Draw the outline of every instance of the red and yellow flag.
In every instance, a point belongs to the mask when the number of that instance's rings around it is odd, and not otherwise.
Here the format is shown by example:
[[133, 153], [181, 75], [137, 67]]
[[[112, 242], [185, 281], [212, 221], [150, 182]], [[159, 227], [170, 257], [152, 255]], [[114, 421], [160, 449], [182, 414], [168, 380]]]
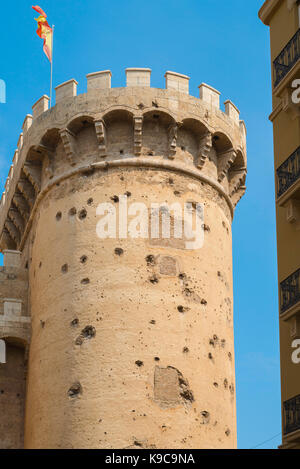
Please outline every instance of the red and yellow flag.
[[38, 36], [44, 40], [43, 49], [46, 55], [50, 62], [52, 62], [52, 43], [53, 31], [46, 20], [47, 16], [43, 10], [38, 6], [33, 6], [31, 7], [41, 15], [37, 18], [34, 19], [38, 22], [38, 27], [37, 32]]

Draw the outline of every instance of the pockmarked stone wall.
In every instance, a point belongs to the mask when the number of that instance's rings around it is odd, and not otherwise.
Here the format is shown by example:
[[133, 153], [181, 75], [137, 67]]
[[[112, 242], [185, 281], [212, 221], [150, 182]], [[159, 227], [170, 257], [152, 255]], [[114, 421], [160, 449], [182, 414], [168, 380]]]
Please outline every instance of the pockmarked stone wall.
[[[166, 90], [150, 88], [150, 69], [127, 69], [127, 88], [111, 89], [111, 73], [106, 71], [88, 75], [88, 93], [76, 96], [77, 81], [71, 80], [57, 88], [57, 106], [47, 110], [48, 98], [43, 96], [33, 108], [33, 117], [26, 116], [21, 140], [2, 200], [0, 220], [1, 248], [20, 251], [20, 265], [29, 273], [28, 310], [31, 320], [31, 334], [27, 381], [25, 436], [25, 448], [236, 448], [235, 378], [234, 364], [231, 224], [236, 204], [245, 192], [246, 164], [246, 131], [237, 109], [229, 100], [225, 102], [225, 113], [219, 109], [219, 93], [208, 85], [200, 84], [200, 99], [189, 96], [189, 77], [171, 72], [166, 73]], [[155, 231], [155, 219], [160, 229]]]

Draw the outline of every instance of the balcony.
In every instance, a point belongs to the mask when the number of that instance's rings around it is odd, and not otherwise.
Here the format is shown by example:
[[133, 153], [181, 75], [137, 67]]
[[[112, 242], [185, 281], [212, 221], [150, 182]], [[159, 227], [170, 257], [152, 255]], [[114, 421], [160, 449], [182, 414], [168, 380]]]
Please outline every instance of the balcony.
[[284, 436], [297, 431], [300, 430], [300, 395], [284, 402], [283, 403], [283, 426]]
[[292, 316], [297, 314], [300, 310], [300, 269], [299, 269], [291, 275], [280, 284], [280, 309], [281, 315], [284, 315], [284, 319]]
[[273, 63], [273, 77], [274, 87], [275, 89], [286, 76], [290, 71], [296, 63], [300, 57], [300, 27], [292, 38], [278, 56]]
[[300, 182], [300, 146], [281, 166], [277, 169], [277, 198], [281, 197], [284, 194], [298, 181]]

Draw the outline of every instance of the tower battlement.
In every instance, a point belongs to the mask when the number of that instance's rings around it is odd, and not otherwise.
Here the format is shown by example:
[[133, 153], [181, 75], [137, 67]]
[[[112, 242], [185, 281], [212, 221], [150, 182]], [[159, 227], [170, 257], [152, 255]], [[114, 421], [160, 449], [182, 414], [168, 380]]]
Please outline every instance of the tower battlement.
[[[232, 215], [237, 203], [245, 192], [246, 166], [246, 130], [244, 122], [239, 119], [239, 111], [230, 100], [225, 101], [225, 112], [220, 110], [220, 92], [203, 83], [199, 87], [200, 99], [189, 95], [189, 76], [169, 71], [165, 73], [166, 89], [150, 88], [151, 70], [147, 68], [127, 68], [126, 73], [126, 88], [111, 88], [111, 74], [109, 70], [87, 74], [87, 93], [77, 95], [77, 81], [72, 79], [56, 86], [56, 105], [49, 110], [49, 96], [43, 95], [33, 106], [33, 113], [25, 118], [0, 204], [0, 249], [21, 249], [24, 245], [34, 212], [40, 199], [47, 191], [70, 173], [84, 172], [89, 169], [104, 170], [108, 167], [125, 166], [156, 167], [189, 173], [192, 177], [209, 183], [226, 199]], [[93, 127], [93, 143], [88, 156], [80, 152], [80, 131]], [[118, 150], [113, 143], [113, 131], [116, 121], [129, 123], [126, 129], [127, 135], [123, 145], [120, 141]], [[151, 142], [151, 124], [157, 126], [158, 121], [161, 125], [161, 139], [165, 140], [163, 146], [155, 149], [155, 142]], [[54, 162], [54, 150], [62, 144], [61, 162]]]

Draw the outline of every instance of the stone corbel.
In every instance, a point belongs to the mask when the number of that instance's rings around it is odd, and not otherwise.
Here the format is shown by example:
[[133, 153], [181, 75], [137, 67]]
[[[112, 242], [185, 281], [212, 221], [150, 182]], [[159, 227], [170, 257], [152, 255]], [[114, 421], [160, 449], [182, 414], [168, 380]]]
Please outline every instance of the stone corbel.
[[170, 159], [174, 159], [176, 152], [177, 143], [178, 131], [178, 125], [176, 124], [172, 124], [169, 128], [168, 134], [169, 138], [169, 151], [168, 158]]
[[17, 185], [18, 188], [20, 192], [21, 192], [28, 203], [28, 204], [31, 210], [33, 206], [35, 199], [35, 192], [33, 187], [29, 181], [25, 179], [20, 179]]
[[15, 242], [18, 245], [20, 241], [20, 232], [12, 221], [8, 219], [7, 218], [4, 225], [11, 237]]
[[21, 215], [18, 210], [19, 209], [11, 208], [8, 212], [8, 216], [10, 219], [14, 224], [20, 233], [23, 233], [24, 231], [24, 221]]
[[107, 155], [107, 137], [106, 128], [105, 124], [103, 120], [97, 120], [99, 121], [95, 121], [94, 126], [95, 124], [95, 129], [98, 142], [99, 153], [101, 158], [106, 157]]
[[209, 154], [212, 148], [212, 133], [208, 132], [200, 138], [199, 145], [197, 163], [196, 161], [196, 165], [200, 170], [203, 167], [207, 157]]
[[44, 159], [44, 168], [45, 174], [49, 179], [53, 178], [54, 174], [54, 170], [53, 166], [54, 158], [52, 154], [48, 153], [46, 153]]
[[134, 153], [136, 156], [140, 156], [142, 152], [142, 139], [143, 121], [143, 117], [139, 116], [135, 116], [134, 119]]
[[246, 191], [246, 186], [240, 186], [240, 188], [235, 192], [231, 198], [233, 206], [236, 207], [238, 203], [244, 195]]
[[44, 144], [40, 144], [35, 147], [35, 150], [42, 154], [44, 165], [44, 170], [47, 177], [52, 178], [54, 174], [53, 161], [54, 163], [54, 151], [47, 146], [43, 145]]
[[233, 163], [237, 155], [236, 151], [232, 149], [222, 153], [218, 153], [218, 181], [221, 183], [226, 176], [230, 167]]
[[21, 193], [16, 193], [13, 198], [13, 202], [18, 209], [23, 218], [25, 222], [28, 220], [29, 216], [29, 208], [28, 204], [26, 200]]
[[76, 147], [76, 136], [68, 129], [64, 129], [60, 131], [60, 137], [61, 137], [65, 152], [68, 160], [71, 165], [75, 165]]
[[41, 166], [32, 164], [33, 163], [26, 162], [23, 168], [24, 173], [33, 186], [37, 194], [40, 192], [41, 188]]
[[6, 228], [4, 228], [1, 235], [0, 240], [0, 246], [1, 250], [8, 249], [15, 249], [16, 245], [15, 241], [14, 241], [9, 232]]
[[231, 196], [238, 191], [239, 188], [243, 185], [245, 185], [246, 179], [247, 170], [244, 166], [244, 168], [240, 168], [235, 170], [234, 169], [230, 171], [229, 189], [230, 195]]

